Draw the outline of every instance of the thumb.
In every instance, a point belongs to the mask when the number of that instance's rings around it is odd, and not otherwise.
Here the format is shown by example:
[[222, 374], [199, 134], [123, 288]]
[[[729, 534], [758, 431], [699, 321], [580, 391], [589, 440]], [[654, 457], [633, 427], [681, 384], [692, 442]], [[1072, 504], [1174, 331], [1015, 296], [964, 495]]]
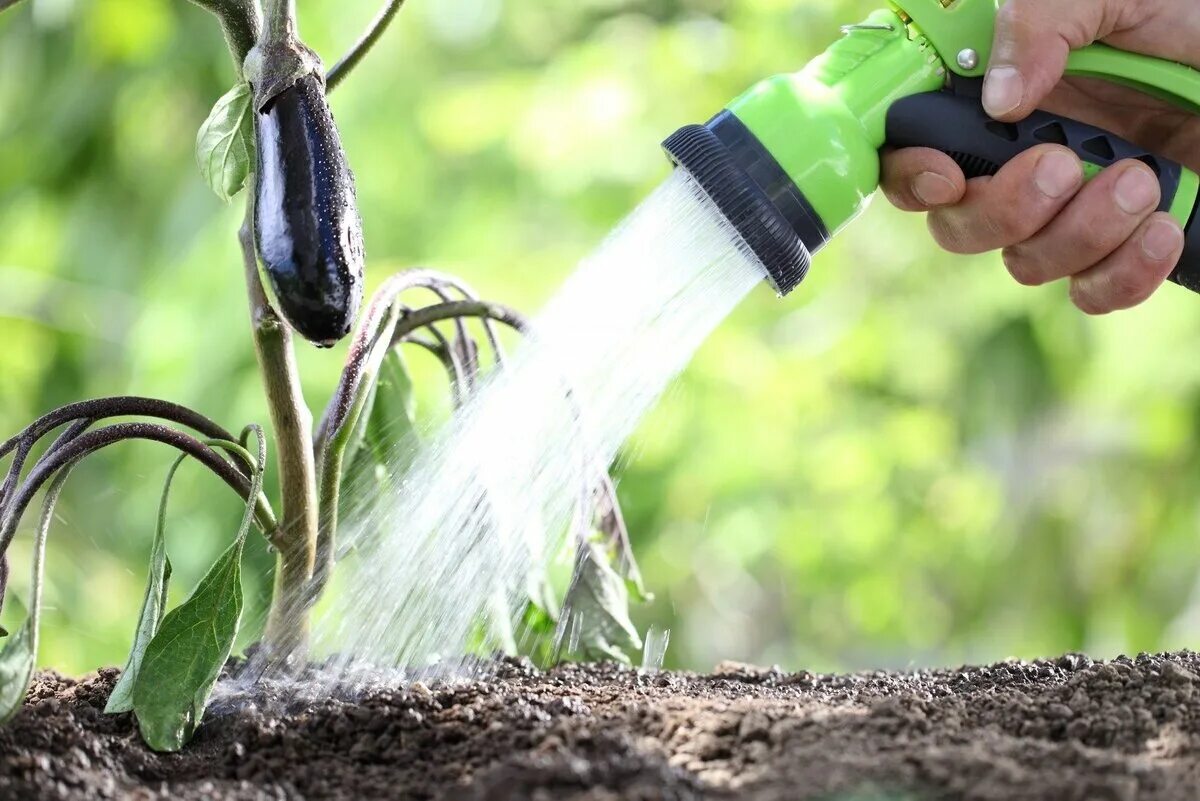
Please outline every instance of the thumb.
[[983, 90], [983, 105], [990, 116], [1003, 121], [1017, 121], [1029, 115], [1062, 79], [1070, 51], [1104, 38], [1120, 27], [1124, 0], [1009, 0], [998, 12], [993, 51]]

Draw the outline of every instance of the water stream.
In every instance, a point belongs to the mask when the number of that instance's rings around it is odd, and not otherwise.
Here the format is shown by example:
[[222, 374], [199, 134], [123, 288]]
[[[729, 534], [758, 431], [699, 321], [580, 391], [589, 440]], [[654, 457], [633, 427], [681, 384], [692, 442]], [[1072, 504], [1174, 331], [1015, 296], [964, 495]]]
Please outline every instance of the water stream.
[[482, 615], [515, 614], [523, 605], [529, 581], [559, 549], [572, 524], [586, 476], [599, 476], [614, 459], [620, 446], [706, 337], [749, 291], [763, 283], [765, 270], [688, 174], [678, 169], [580, 266], [534, 320], [532, 331], [502, 370], [496, 371], [423, 449], [412, 469], [368, 502], [351, 505], [366, 510], [346, 522], [339, 537], [354, 550], [325, 613], [317, 619], [314, 632], [319, 650], [336, 654], [335, 667], [355, 671], [363, 665], [415, 668], [421, 678], [442, 676], [463, 669], [462, 657]]

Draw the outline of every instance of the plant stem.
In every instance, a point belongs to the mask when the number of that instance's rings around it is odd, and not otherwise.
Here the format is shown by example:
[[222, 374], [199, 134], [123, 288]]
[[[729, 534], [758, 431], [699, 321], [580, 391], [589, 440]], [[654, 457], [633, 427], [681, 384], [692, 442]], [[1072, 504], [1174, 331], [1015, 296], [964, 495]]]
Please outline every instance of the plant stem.
[[311, 599], [309, 589], [314, 569], [318, 527], [318, 513], [315, 462], [312, 435], [312, 416], [302, 396], [290, 330], [270, 305], [259, 276], [253, 233], [253, 200], [251, 196], [239, 238], [242, 248], [253, 336], [274, 432], [279, 465], [282, 507], [273, 598], [263, 642], [277, 663], [303, 658], [308, 636], [307, 612]]
[[279, 43], [289, 39], [294, 36], [296, 31], [295, 18], [295, 0], [264, 0], [264, 21], [261, 40], [270, 43]]
[[73, 465], [68, 464], [60, 470], [47, 489], [43, 503], [43, 507], [35, 537], [31, 583], [32, 593], [29, 606], [30, 620], [31, 651], [36, 655], [38, 647], [43, 590], [43, 584], [46, 545], [50, 527], [54, 518], [54, 510]]
[[347, 391], [345, 408], [335, 415], [339, 421], [327, 439], [322, 439], [314, 451], [319, 461], [318, 484], [320, 517], [312, 591], [314, 600], [322, 594], [334, 566], [343, 462], [350, 435], [356, 429], [384, 357], [389, 349], [399, 310], [393, 307], [382, 321], [374, 314], [374, 305], [369, 310], [352, 345], [346, 369], [343, 373], [343, 385], [350, 381], [354, 389]]
[[196, 4], [213, 13], [220, 21], [227, 43], [235, 62], [235, 66], [240, 76], [244, 59], [259, 37], [261, 26], [261, 17], [256, 0], [191, 0]]
[[357, 65], [379, 40], [390, 24], [403, 4], [405, 0], [389, 0], [372, 22], [369, 28], [354, 46], [326, 74], [326, 93], [331, 92]]

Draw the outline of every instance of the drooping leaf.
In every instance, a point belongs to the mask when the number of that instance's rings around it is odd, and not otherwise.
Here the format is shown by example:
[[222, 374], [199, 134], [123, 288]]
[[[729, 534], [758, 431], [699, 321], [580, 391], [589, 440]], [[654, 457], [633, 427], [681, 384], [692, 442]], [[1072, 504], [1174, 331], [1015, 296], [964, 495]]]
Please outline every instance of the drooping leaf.
[[245, 186], [248, 177], [254, 168], [255, 150], [251, 112], [252, 92], [248, 83], [243, 82], [238, 84], [217, 101], [199, 130], [196, 142], [197, 161], [201, 174], [219, 198], [227, 202]]
[[381, 364], [375, 389], [374, 399], [365, 433], [365, 442], [373, 451], [377, 460], [394, 471], [402, 473], [410, 467], [415, 450], [416, 439], [415, 416], [416, 412], [412, 381], [405, 362], [400, 352], [394, 349], [386, 355]]
[[617, 498], [615, 486], [610, 476], [605, 473], [593, 494], [595, 502], [596, 528], [606, 546], [606, 552], [610, 560], [610, 564], [616, 564], [619, 572], [624, 576], [627, 590], [636, 602], [645, 603], [653, 600], [653, 594], [647, 591], [639, 568], [629, 543], [628, 531]]
[[189, 741], [200, 722], [211, 690], [231, 652], [238, 628], [243, 603], [240, 568], [244, 542], [240, 536], [222, 555], [199, 584], [190, 598], [167, 615], [147, 648], [133, 688], [133, 706], [143, 738], [151, 748], [161, 751], [176, 751]]
[[166, 553], [165, 534], [166, 509], [172, 482], [176, 473], [186, 456], [180, 456], [172, 465], [166, 478], [160, 502], [155, 534], [152, 546], [147, 585], [131, 650], [124, 669], [110, 696], [104, 712], [110, 714], [131, 711], [133, 707], [133, 688], [142, 664], [147, 647], [157, 632], [166, 611], [171, 565]]
[[15, 714], [23, 702], [33, 674], [36, 658], [36, 638], [34, 632], [35, 623], [31, 615], [13, 636], [8, 637], [0, 654], [0, 723], [5, 722]]
[[56, 503], [72, 468], [68, 466], [61, 469], [47, 488], [38, 527], [35, 534], [31, 587], [32, 600], [27, 619], [15, 635], [7, 638], [4, 649], [0, 651], [0, 724], [12, 717], [23, 702], [36, 665], [46, 542]]
[[247, 535], [254, 519], [255, 501], [261, 491], [265, 456], [265, 440], [261, 430], [256, 425], [252, 429], [258, 439], [258, 455], [252, 471], [251, 489], [241, 524], [234, 542], [219, 558], [186, 601], [166, 615], [146, 649], [133, 688], [133, 706], [143, 738], [151, 748], [161, 751], [176, 751], [188, 742], [201, 722], [211, 692], [231, 652], [238, 629], [243, 605], [241, 582], [241, 560]]
[[563, 603], [563, 617], [560, 625], [564, 627], [565, 657], [589, 660], [609, 659], [627, 664], [632, 664], [630, 653], [639, 653], [642, 647], [642, 640], [629, 615], [630, 596], [625, 580], [612, 568], [605, 547], [590, 540], [581, 550], [577, 563], [576, 571]]
[[402, 476], [411, 466], [419, 446], [415, 420], [415, 399], [412, 382], [402, 355], [393, 349], [382, 360], [377, 379], [368, 396], [356, 428], [347, 445], [344, 457], [343, 491], [340, 495], [343, 515], [351, 514], [352, 506], [369, 493], [370, 488], [381, 486], [390, 476]]

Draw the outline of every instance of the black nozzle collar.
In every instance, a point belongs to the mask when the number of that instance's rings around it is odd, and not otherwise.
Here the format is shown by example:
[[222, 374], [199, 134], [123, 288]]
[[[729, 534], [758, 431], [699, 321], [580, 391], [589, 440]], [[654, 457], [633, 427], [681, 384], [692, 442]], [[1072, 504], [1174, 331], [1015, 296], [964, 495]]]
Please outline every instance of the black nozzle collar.
[[808, 271], [811, 255], [828, 241], [829, 235], [820, 218], [779, 164], [735, 115], [723, 111], [705, 126], [695, 125], [685, 126], [663, 142], [663, 147], [674, 163], [689, 172], [742, 237], [767, 270], [770, 282], [782, 296], [788, 294], [802, 282]]

